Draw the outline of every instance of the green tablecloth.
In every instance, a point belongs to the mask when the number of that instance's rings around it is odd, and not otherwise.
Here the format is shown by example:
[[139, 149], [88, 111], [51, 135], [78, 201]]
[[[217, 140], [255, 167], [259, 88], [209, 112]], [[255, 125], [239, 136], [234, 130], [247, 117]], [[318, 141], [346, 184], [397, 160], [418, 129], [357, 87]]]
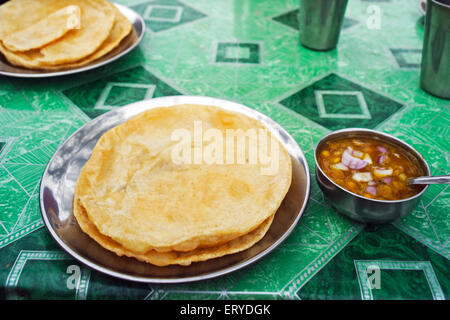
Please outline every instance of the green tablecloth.
[[[299, 46], [297, 24], [298, 0], [127, 0], [117, 1], [130, 6], [144, 17], [148, 31], [139, 47], [126, 56], [107, 66], [77, 75], [41, 80], [28, 80], [0, 77], [0, 298], [122, 299], [445, 299], [450, 297], [450, 201], [450, 189], [445, 185], [431, 185], [413, 213], [404, 219], [385, 226], [366, 227], [337, 214], [324, 198], [315, 181], [313, 147], [326, 132], [345, 127], [367, 127], [390, 133], [410, 143], [425, 156], [433, 174], [449, 174], [450, 102], [428, 95], [419, 88], [420, 61], [423, 36], [423, 18], [416, 0], [350, 0], [338, 48], [329, 52], [314, 52]], [[182, 94], [209, 96], [237, 101], [267, 114], [289, 131], [306, 154], [312, 177], [312, 191], [307, 209], [293, 233], [276, 250], [259, 262], [232, 274], [203, 282], [175, 285], [153, 285], [122, 281], [92, 270], [73, 259], [58, 247], [43, 225], [39, 207], [39, 183], [44, 169], [55, 150], [76, 129], [107, 110], [150, 97]], [[369, 287], [366, 277], [378, 275], [380, 281]], [[317, 94], [322, 98], [318, 109]], [[367, 272], [369, 266], [378, 270]]]

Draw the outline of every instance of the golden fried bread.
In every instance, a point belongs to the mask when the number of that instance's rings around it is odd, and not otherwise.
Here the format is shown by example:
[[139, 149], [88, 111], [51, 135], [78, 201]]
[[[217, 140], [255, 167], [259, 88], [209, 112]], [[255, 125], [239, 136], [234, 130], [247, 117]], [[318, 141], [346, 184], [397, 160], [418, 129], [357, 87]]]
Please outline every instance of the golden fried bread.
[[[37, 1], [21, 0], [13, 0], [0, 7], [0, 39], [1, 41], [0, 50], [11, 64], [33, 69], [41, 69], [47, 66], [52, 66], [70, 63], [80, 60], [90, 55], [96, 51], [108, 37], [111, 31], [115, 20], [116, 10], [114, 6], [105, 0], [41, 0]], [[11, 34], [27, 28], [40, 21], [46, 17], [70, 5], [74, 5], [80, 8], [81, 12], [81, 16], [80, 27], [70, 30], [57, 40], [50, 43], [40, 48], [30, 50], [22, 52], [11, 51], [5, 46], [4, 42]], [[56, 33], [61, 32], [59, 24], [55, 24]], [[23, 16], [28, 17], [20, 21]], [[28, 16], [35, 16], [29, 19]]]
[[72, 63], [66, 64], [62, 64], [54, 66], [42, 66], [41, 69], [50, 71], [66, 69], [72, 69], [84, 66], [95, 60], [100, 58], [115, 49], [126, 36], [129, 35], [132, 30], [132, 26], [128, 19], [116, 9], [116, 16], [114, 24], [112, 29], [108, 37], [94, 53], [78, 61]]
[[69, 31], [75, 29], [80, 26], [81, 12], [79, 7], [75, 5], [70, 5], [58, 10], [36, 23], [29, 26], [24, 29], [14, 32], [6, 36], [3, 40], [3, 44], [5, 48], [11, 51], [21, 51], [21, 52], [40, 48], [62, 37]]
[[[275, 138], [272, 143], [278, 147], [277, 172], [271, 175], [261, 173], [263, 164], [235, 163], [228, 164], [174, 163], [172, 150], [177, 143], [172, 140], [175, 130], [184, 130], [195, 136], [194, 123], [201, 122], [205, 131], [212, 128], [224, 134], [231, 129], [243, 134], [249, 129], [259, 129], [272, 137], [265, 127], [257, 120], [215, 107], [192, 105], [180, 105], [149, 110], [106, 132], [97, 143], [90, 158], [83, 168], [76, 184], [74, 202], [83, 207], [89, 220], [102, 234], [136, 255], [142, 255], [152, 250], [162, 253], [174, 251], [189, 252], [196, 249], [221, 245], [245, 235], [257, 229], [262, 223], [275, 214], [290, 186], [292, 166], [290, 156]], [[211, 142], [203, 141], [205, 147]]]
[[262, 239], [270, 227], [274, 217], [273, 215], [266, 219], [262, 224], [252, 231], [242, 236], [217, 246], [211, 247], [199, 248], [186, 252], [168, 251], [170, 252], [160, 252], [153, 250], [149, 250], [148, 252], [139, 254], [131, 251], [125, 248], [117, 242], [101, 233], [89, 219], [84, 208], [78, 202], [74, 202], [74, 214], [81, 229], [103, 247], [115, 253], [119, 256], [125, 256], [135, 258], [141, 261], [158, 266], [179, 265], [189, 265], [194, 262], [198, 262], [220, 257], [231, 254], [240, 252], [249, 248]]

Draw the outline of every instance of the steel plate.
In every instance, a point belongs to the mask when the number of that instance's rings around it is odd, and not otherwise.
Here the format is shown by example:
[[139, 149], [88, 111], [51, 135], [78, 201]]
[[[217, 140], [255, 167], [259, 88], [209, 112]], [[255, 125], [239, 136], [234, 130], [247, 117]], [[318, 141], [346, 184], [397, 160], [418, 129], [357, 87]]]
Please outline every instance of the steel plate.
[[[50, 161], [42, 177], [40, 188], [40, 204], [43, 220], [50, 233], [60, 246], [73, 257], [93, 269], [118, 278], [141, 282], [156, 283], [173, 283], [203, 280], [226, 274], [247, 266], [265, 256], [279, 245], [291, 233], [305, 210], [310, 191], [310, 176], [307, 162], [302, 151], [294, 139], [279, 125], [268, 117], [246, 106], [229, 101], [206, 97], [186, 96], [172, 96], [145, 100], [115, 109], [98, 117], [86, 124], [70, 136], [57, 150]], [[82, 168], [89, 158], [94, 147], [103, 133], [144, 111], [159, 107], [168, 107], [181, 104], [193, 104], [214, 106], [243, 114], [258, 120], [266, 126], [282, 144], [290, 154], [293, 163], [292, 184], [286, 196], [277, 212], [270, 228], [264, 237], [252, 247], [242, 252], [202, 262], [197, 262], [187, 266], [175, 266], [159, 267], [126, 257], [120, 257], [102, 247], [81, 230], [72, 212], [72, 203], [75, 184]]]

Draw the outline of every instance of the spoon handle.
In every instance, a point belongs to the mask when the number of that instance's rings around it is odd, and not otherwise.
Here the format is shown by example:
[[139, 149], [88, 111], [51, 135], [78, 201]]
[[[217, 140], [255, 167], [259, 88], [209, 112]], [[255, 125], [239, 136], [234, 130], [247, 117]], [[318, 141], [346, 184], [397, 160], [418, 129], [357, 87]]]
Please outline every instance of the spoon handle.
[[450, 184], [450, 175], [443, 175], [441, 176], [428, 176], [413, 178], [408, 180], [408, 184]]

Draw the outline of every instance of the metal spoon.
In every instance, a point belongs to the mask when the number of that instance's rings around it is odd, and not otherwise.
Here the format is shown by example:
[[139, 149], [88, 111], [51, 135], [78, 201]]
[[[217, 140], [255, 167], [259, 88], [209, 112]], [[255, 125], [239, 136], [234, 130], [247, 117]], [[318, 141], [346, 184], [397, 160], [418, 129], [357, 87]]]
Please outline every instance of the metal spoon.
[[440, 176], [426, 176], [408, 179], [407, 183], [408, 185], [415, 184], [427, 185], [430, 184], [450, 184], [450, 175], [444, 175]]

